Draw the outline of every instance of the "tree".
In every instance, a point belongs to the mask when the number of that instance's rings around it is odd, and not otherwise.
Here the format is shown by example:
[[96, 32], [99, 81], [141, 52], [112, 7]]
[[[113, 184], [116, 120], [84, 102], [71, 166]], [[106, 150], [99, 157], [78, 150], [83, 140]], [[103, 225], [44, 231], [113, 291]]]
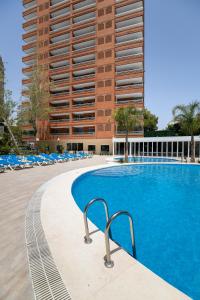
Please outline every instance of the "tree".
[[13, 117], [16, 106], [16, 104], [12, 99], [12, 92], [8, 90], [5, 90], [5, 71], [3, 61], [1, 57], [0, 58], [0, 121], [8, 130], [10, 136], [13, 142], [18, 153], [19, 153], [19, 150], [17, 140], [16, 140], [12, 130], [12, 125], [14, 121], [14, 117]]
[[123, 131], [125, 131], [125, 162], [128, 162], [128, 138], [130, 131], [133, 131], [136, 127], [144, 125], [143, 124], [143, 118], [142, 114], [143, 112], [131, 107], [121, 107], [123, 108], [118, 108], [114, 113], [114, 119], [117, 124], [117, 128]]
[[45, 120], [48, 119], [49, 109], [49, 100], [50, 96], [49, 89], [49, 82], [47, 77], [46, 76], [45, 72], [44, 67], [37, 65], [34, 68], [33, 73], [31, 79], [31, 83], [28, 87], [26, 91], [27, 97], [27, 101], [26, 101], [28, 105], [26, 106], [22, 104], [20, 108], [19, 116], [20, 122], [22, 125], [27, 122], [31, 124], [33, 129], [33, 132], [36, 139], [38, 129], [37, 126], [37, 122], [41, 120]]
[[144, 130], [145, 132], [156, 131], [158, 128], [158, 117], [150, 112], [148, 109], [144, 109], [143, 113], [144, 119]]
[[4, 93], [4, 99], [1, 103], [0, 101], [0, 118], [3, 122], [4, 126], [8, 129], [9, 134], [18, 153], [19, 153], [19, 149], [17, 141], [14, 135], [12, 130], [12, 126], [14, 122], [14, 114], [16, 106], [16, 104], [12, 99], [11, 97], [12, 95], [11, 91], [7, 90], [5, 90]]
[[194, 136], [200, 129], [200, 102], [196, 101], [192, 102], [187, 105], [179, 105], [175, 106], [172, 112], [173, 112], [174, 122], [178, 122], [180, 126], [182, 131], [186, 134], [190, 135], [191, 137], [191, 162], [195, 162], [195, 151]]

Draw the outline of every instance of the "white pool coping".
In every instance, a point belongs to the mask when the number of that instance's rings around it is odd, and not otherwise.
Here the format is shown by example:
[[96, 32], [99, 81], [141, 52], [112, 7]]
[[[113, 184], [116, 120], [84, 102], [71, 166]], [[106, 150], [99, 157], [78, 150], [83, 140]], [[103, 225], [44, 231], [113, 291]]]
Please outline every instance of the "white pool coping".
[[[104, 165], [84, 168], [71, 171], [60, 175], [54, 178], [45, 184], [45, 190], [41, 202], [41, 220], [44, 232], [54, 261], [60, 273], [64, 283], [71, 296], [72, 300], [98, 300], [102, 299], [107, 300], [111, 299], [120, 300], [179, 300], [192, 299], [180, 291], [169, 284], [122, 250], [116, 252], [111, 256], [115, 264], [113, 268], [109, 269], [104, 266], [105, 244], [103, 232], [99, 231], [92, 235], [93, 243], [88, 245], [83, 242], [84, 232], [83, 214], [75, 202], [71, 192], [72, 185], [75, 179], [86, 172], [112, 166], [116, 166], [116, 162]], [[97, 230], [97, 227], [89, 221], [89, 227], [90, 231]], [[111, 241], [111, 250], [118, 247], [115, 243]]]

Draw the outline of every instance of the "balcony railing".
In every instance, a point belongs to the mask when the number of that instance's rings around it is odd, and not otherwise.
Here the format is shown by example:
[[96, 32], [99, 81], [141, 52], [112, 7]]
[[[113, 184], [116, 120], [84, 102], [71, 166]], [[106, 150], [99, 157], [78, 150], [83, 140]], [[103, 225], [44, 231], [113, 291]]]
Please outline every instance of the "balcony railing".
[[51, 13], [50, 16], [51, 20], [56, 19], [60, 17], [66, 16], [66, 15], [70, 14], [70, 9], [68, 8], [65, 8], [61, 9]]
[[27, 3], [23, 3], [23, 5], [25, 9], [29, 9], [35, 7], [37, 3], [36, 0], [32, 0], [34, 1], [31, 1]]
[[135, 42], [143, 41], [143, 33], [141, 32], [136, 32], [138, 33], [133, 33], [120, 36], [117, 36], [116, 39], [116, 44], [121, 44]]
[[65, 122], [69, 122], [70, 121], [69, 117], [68, 119], [50, 119], [49, 121], [52, 123], [56, 123]]
[[53, 32], [57, 32], [57, 31], [65, 29], [69, 27], [70, 25], [70, 21], [64, 21], [59, 23], [53, 24], [50, 26], [50, 31]]
[[76, 103], [73, 102], [72, 106], [75, 107], [79, 107], [90, 106], [94, 106], [95, 104], [95, 100], [94, 102], [90, 102]]
[[73, 117], [72, 121], [73, 120], [74, 121], [78, 121], [91, 120], [95, 120], [95, 116], [89, 116], [87, 117]]
[[73, 24], [80, 24], [86, 22], [88, 22], [95, 19], [96, 15], [95, 12], [89, 12], [91, 13], [84, 14], [80, 16], [76, 17], [73, 18]]
[[124, 5], [118, 8], [116, 8], [116, 12], [115, 13], [117, 17], [120, 16], [128, 14], [137, 12], [143, 10], [143, 2], [141, 1], [138, 2], [126, 5]]
[[82, 1], [78, 3], [73, 5], [73, 9], [74, 11], [83, 9], [95, 6], [96, 5], [94, 0], [84, 0], [86, 1]]
[[134, 18], [126, 20], [121, 21], [116, 23], [116, 31], [120, 31], [128, 29], [130, 30], [132, 28], [136, 27], [143, 26], [143, 18], [141, 17], [138, 17]]
[[50, 5], [52, 6], [60, 4], [63, 4], [69, 2], [69, 0], [51, 0]]
[[33, 12], [29, 14], [24, 14], [23, 16], [26, 21], [29, 21], [37, 17], [37, 13], [35, 12]]

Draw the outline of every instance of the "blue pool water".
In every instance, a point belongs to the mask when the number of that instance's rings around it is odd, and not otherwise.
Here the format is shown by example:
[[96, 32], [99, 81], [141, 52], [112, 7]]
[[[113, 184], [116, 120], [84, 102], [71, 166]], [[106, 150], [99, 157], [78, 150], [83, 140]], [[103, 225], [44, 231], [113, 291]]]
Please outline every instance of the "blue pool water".
[[[86, 204], [95, 197], [102, 197], [107, 200], [109, 207], [110, 215], [119, 210], [126, 210], [131, 213], [134, 221], [135, 236], [137, 259], [151, 270], [177, 288], [196, 300], [200, 298], [200, 166], [182, 165], [158, 164], [144, 165], [122, 165], [98, 170], [87, 173], [79, 177], [74, 183], [72, 188], [72, 192], [78, 206], [83, 210]], [[123, 247], [127, 252], [131, 253], [131, 248], [128, 219], [122, 215], [119, 219], [116, 219], [112, 226], [112, 233], [113, 239]], [[105, 218], [103, 209], [100, 203], [96, 203], [89, 211], [89, 218], [103, 231], [105, 227]], [[113, 260], [117, 263], [113, 254]]]
[[[175, 159], [168, 158], [158, 157], [129, 157], [128, 160], [130, 162], [140, 163], [141, 162], [179, 162]], [[115, 158], [115, 160], [120, 160], [120, 158]]]

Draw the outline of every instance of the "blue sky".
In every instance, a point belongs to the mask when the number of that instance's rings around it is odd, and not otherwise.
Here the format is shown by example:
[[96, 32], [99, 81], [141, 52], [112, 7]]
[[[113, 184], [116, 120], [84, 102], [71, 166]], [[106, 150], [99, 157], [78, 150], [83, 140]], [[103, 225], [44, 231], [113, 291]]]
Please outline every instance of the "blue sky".
[[[146, 13], [145, 22], [145, 105], [154, 113], [159, 116], [159, 128], [164, 128], [171, 119], [171, 110], [176, 104], [187, 103], [194, 100], [200, 100], [200, 0], [170, 0], [166, 1], [156, 0], [145, 0]], [[21, 61], [22, 53], [21, 48], [22, 44], [21, 37], [22, 31], [21, 27], [22, 19], [21, 15], [22, 9], [21, 0], [0, 0], [0, 53], [6, 63], [7, 83], [7, 87], [13, 91], [13, 98], [18, 102], [20, 98], [21, 82], [22, 75], [21, 72], [22, 65]]]

